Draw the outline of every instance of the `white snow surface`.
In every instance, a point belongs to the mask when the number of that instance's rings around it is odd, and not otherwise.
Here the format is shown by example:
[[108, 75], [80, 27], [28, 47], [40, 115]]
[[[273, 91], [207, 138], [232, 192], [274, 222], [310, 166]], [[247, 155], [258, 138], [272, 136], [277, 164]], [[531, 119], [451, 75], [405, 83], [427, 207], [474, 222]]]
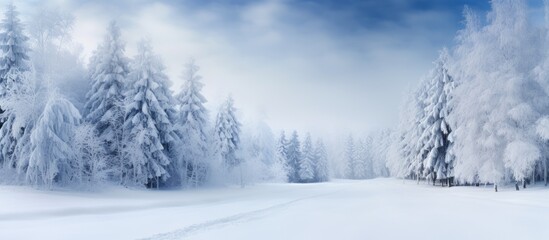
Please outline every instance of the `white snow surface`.
[[97, 192], [83, 192], [41, 191], [26, 187], [12, 186], [0, 186], [0, 239], [231, 239], [245, 240], [250, 239], [410, 239], [535, 239], [549, 235], [547, 224], [549, 213], [549, 188], [534, 186], [517, 192], [511, 187], [500, 187], [498, 194], [490, 187], [456, 187], [448, 188], [394, 179], [376, 179], [372, 180], [337, 180], [325, 183], [305, 184], [259, 184], [242, 188], [226, 188], [185, 191], [153, 191], [110, 188]]

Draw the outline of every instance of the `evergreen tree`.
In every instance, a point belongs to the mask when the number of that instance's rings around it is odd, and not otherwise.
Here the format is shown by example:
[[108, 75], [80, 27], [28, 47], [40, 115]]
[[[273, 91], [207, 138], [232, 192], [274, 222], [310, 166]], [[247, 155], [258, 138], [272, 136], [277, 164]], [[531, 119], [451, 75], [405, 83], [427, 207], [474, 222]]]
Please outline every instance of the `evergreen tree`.
[[344, 168], [345, 174], [344, 172], [345, 177], [350, 179], [354, 179], [356, 178], [354, 169], [355, 167], [357, 155], [356, 157], [356, 150], [353, 137], [350, 135], [347, 139], [346, 146], [344, 154], [345, 164], [345, 170]]
[[299, 174], [300, 170], [300, 168], [299, 164], [301, 160], [302, 156], [301, 149], [301, 145], [299, 139], [299, 137], [296, 131], [294, 131], [290, 140], [288, 144], [287, 151], [287, 156], [289, 172], [289, 182], [290, 182], [294, 183], [299, 182], [300, 178]]
[[217, 150], [221, 157], [225, 165], [231, 168], [238, 166], [241, 162], [241, 159], [237, 156], [237, 152], [240, 147], [240, 129], [241, 125], [238, 121], [236, 117], [236, 110], [233, 105], [233, 100], [230, 96], [222, 106], [217, 116], [215, 128], [215, 135], [217, 147]]
[[206, 100], [201, 93], [202, 86], [201, 77], [198, 73], [199, 67], [192, 61], [187, 64], [183, 77], [186, 84], [177, 96], [177, 100], [179, 105], [179, 117], [181, 126], [182, 138], [182, 163], [183, 171], [182, 175], [191, 186], [196, 186], [205, 181], [208, 164], [207, 160], [208, 148], [207, 128], [208, 122], [207, 110], [204, 106]]
[[288, 154], [288, 141], [285, 136], [285, 132], [283, 130], [277, 143], [276, 150], [277, 159], [276, 159], [284, 172], [286, 181], [289, 181], [289, 177]]
[[[0, 131], [0, 164], [4, 163], [10, 167], [15, 167], [16, 146], [19, 140], [25, 136], [28, 136], [29, 129], [25, 130], [24, 126], [14, 126], [16, 116], [13, 110], [6, 106], [9, 97], [13, 100], [19, 97], [15, 95], [21, 94], [24, 82], [30, 69], [30, 66], [28, 54], [29, 50], [28, 46], [28, 38], [23, 32], [23, 26], [18, 16], [19, 15], [13, 4], [9, 4], [2, 20], [0, 34]], [[17, 105], [15, 102], [11, 105]]]
[[314, 181], [316, 164], [315, 163], [315, 158], [314, 151], [310, 134], [307, 134], [306, 138], [303, 144], [302, 154], [303, 152], [303, 154], [299, 162], [299, 178], [300, 182], [304, 182], [305, 183]]
[[30, 136], [30, 143], [31, 149], [28, 168], [26, 174], [26, 179], [30, 184], [44, 186], [48, 188], [52, 188], [54, 184], [66, 185], [74, 182], [80, 173], [78, 168], [79, 164], [73, 142], [76, 127], [80, 124], [81, 118], [80, 114], [76, 108], [68, 101], [60, 97], [52, 96], [48, 101]]
[[[131, 84], [126, 95], [128, 104], [126, 108], [124, 127], [125, 142], [136, 145], [124, 151], [127, 155], [124, 161], [125, 165], [124, 174], [129, 181], [150, 187], [158, 187], [170, 177], [170, 168], [172, 168], [175, 147], [179, 142], [179, 137], [176, 132], [173, 125], [176, 119], [176, 112], [173, 107], [175, 102], [171, 95], [169, 88], [170, 83], [167, 77], [163, 72], [164, 67], [158, 58], [153, 53], [149, 42], [141, 42], [129, 78]], [[135, 158], [131, 155], [137, 150], [141, 152], [141, 157]]]
[[367, 163], [370, 159], [369, 158], [368, 149], [365, 142], [361, 139], [356, 142], [357, 143], [355, 147], [355, 156], [352, 162], [352, 166], [353, 176], [356, 179], [366, 179], [369, 175], [368, 171], [367, 170]]
[[8, 91], [16, 91], [21, 81], [21, 74], [30, 70], [28, 41], [29, 39], [23, 32], [23, 25], [18, 16], [19, 14], [13, 4], [9, 4], [2, 20], [0, 34], [0, 49], [2, 53], [0, 56], [0, 97], [5, 96]]
[[85, 120], [95, 126], [100, 139], [104, 142], [106, 151], [110, 158], [109, 166], [112, 168], [122, 168], [122, 164], [121, 156], [123, 136], [122, 130], [124, 121], [124, 94], [128, 72], [129, 74], [128, 60], [125, 56], [125, 45], [122, 40], [120, 30], [117, 24], [113, 20], [108, 27], [106, 36], [92, 57], [90, 63], [90, 74], [91, 88], [87, 95], [87, 101], [85, 105], [85, 111], [86, 115]]
[[317, 162], [315, 174], [315, 178], [317, 182], [324, 182], [329, 180], [329, 170], [328, 155], [324, 143], [320, 139], [316, 141], [314, 152], [315, 150], [315, 157], [317, 160]]
[[[425, 107], [424, 109], [425, 113], [424, 118], [420, 121], [423, 131], [418, 145], [419, 151], [419, 158], [423, 159], [423, 176], [432, 179], [433, 183], [437, 179], [446, 179], [448, 176], [448, 169], [447, 152], [449, 144], [448, 136], [452, 129], [449, 127], [447, 118], [450, 113], [450, 109], [448, 106], [451, 96], [454, 83], [452, 77], [448, 73], [448, 54], [446, 50], [442, 50], [439, 58], [435, 64], [435, 68], [431, 74], [429, 88], [426, 94], [426, 98], [423, 99]], [[449, 156], [448, 160], [452, 160]]]

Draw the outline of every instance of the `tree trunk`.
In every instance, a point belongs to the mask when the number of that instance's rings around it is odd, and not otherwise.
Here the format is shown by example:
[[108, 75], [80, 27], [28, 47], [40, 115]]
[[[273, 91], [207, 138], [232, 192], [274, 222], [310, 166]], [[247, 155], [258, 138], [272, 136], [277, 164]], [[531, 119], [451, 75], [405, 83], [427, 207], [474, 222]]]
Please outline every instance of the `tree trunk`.
[[525, 179], [522, 180], [523, 184], [523, 189], [527, 188], [526, 187], [526, 183]]
[[545, 179], [545, 185], [547, 188], [547, 160], [546, 158], [544, 162], [543, 160], [543, 175]]
[[498, 192], [497, 184], [494, 184], [495, 193], [496, 192]]
[[536, 173], [535, 169], [535, 167], [532, 175], [532, 180], [531, 184], [534, 185], [535, 183], [535, 171]]
[[519, 187], [518, 180], [515, 184], [516, 191], [519, 191]]

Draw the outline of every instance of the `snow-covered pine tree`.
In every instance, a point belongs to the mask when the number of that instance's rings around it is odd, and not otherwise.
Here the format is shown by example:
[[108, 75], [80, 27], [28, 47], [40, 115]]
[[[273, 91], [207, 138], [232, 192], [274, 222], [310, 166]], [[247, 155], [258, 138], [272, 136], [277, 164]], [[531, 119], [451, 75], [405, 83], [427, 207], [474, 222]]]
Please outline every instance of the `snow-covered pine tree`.
[[[169, 89], [170, 81], [163, 72], [164, 67], [157, 56], [153, 53], [149, 42], [143, 40], [139, 45], [137, 55], [134, 60], [132, 69], [129, 75], [129, 86], [126, 94], [127, 104], [123, 129], [126, 143], [132, 142], [136, 148], [128, 148], [122, 151], [126, 154], [126, 150], [131, 151], [124, 160], [125, 167], [123, 171], [127, 182], [157, 188], [165, 184], [170, 175], [170, 169], [174, 169], [175, 147], [181, 142], [174, 126], [176, 119], [175, 102]], [[142, 157], [138, 158], [130, 157], [136, 150], [142, 152]]]
[[192, 59], [186, 66], [186, 69], [183, 75], [183, 79], [185, 83], [181, 91], [176, 97], [179, 107], [179, 120], [182, 136], [182, 148], [181, 161], [180, 165], [183, 169], [182, 176], [184, 182], [190, 186], [196, 187], [205, 181], [209, 164], [207, 160], [209, 142], [207, 137], [208, 127], [208, 114], [204, 104], [207, 101], [201, 92], [203, 86], [200, 75], [198, 75], [199, 68]]
[[[96, 127], [97, 133], [102, 141], [109, 157], [109, 168], [122, 168], [122, 161], [121, 156], [123, 136], [124, 108], [125, 103], [124, 96], [125, 87], [129, 71], [128, 60], [125, 55], [125, 43], [122, 41], [120, 29], [114, 21], [109, 24], [107, 32], [103, 41], [98, 47], [91, 59], [89, 68], [90, 74], [91, 88], [86, 97], [87, 101], [85, 105], [85, 120]], [[121, 176], [113, 176], [117, 178], [121, 178]]]
[[365, 141], [361, 139], [359, 139], [356, 144], [355, 149], [355, 156], [352, 163], [352, 168], [353, 174], [352, 174], [355, 179], [365, 179], [369, 177], [369, 172], [367, 168], [367, 162], [370, 161], [369, 150], [370, 150], [367, 145]]
[[428, 93], [430, 85], [429, 79], [423, 79], [420, 84], [419, 88], [412, 93], [413, 99], [405, 105], [410, 108], [407, 116], [409, 119], [400, 127], [408, 127], [404, 130], [405, 134], [403, 136], [404, 146], [402, 146], [403, 154], [407, 166], [406, 172], [410, 173], [411, 176], [415, 177], [418, 182], [423, 177], [424, 167], [423, 161], [425, 157], [420, 154], [422, 147], [421, 137], [424, 132], [424, 126], [421, 121], [425, 118], [426, 111], [425, 100], [429, 95]]
[[299, 164], [301, 160], [302, 156], [301, 149], [301, 145], [299, 139], [299, 137], [297, 131], [294, 131], [290, 140], [289, 141], [287, 149], [287, 156], [289, 172], [289, 182], [294, 183], [299, 182], [300, 178], [299, 176], [300, 168]]
[[326, 148], [322, 140], [318, 139], [316, 143], [314, 151], [315, 151], [315, 157], [317, 160], [316, 170], [315, 173], [315, 178], [317, 182], [324, 182], [329, 180], [329, 167], [328, 156]]
[[448, 65], [449, 55], [446, 49], [440, 52], [439, 59], [435, 62], [435, 66], [429, 77], [429, 86], [424, 99], [422, 99], [425, 113], [420, 121], [422, 133], [418, 143], [418, 159], [422, 159], [423, 167], [423, 177], [431, 179], [434, 184], [437, 179], [446, 179], [450, 177], [448, 171], [449, 165], [453, 160], [453, 156], [448, 156], [447, 151], [450, 144], [448, 137], [451, 132], [451, 129], [448, 123], [448, 116], [451, 110], [449, 103], [454, 86], [454, 82], [452, 78], [448, 73]]
[[217, 115], [216, 123], [215, 128], [215, 134], [217, 149], [221, 157], [224, 164], [230, 169], [240, 165], [241, 160], [237, 153], [240, 147], [240, 129], [241, 125], [236, 117], [236, 111], [232, 97], [228, 97], [226, 101], [222, 106], [219, 111]]
[[306, 183], [313, 182], [315, 175], [316, 161], [313, 148], [312, 141], [310, 134], [307, 134], [303, 144], [302, 153], [303, 154], [299, 162], [299, 178], [300, 182]]
[[285, 177], [285, 181], [289, 181], [289, 177], [288, 154], [288, 141], [286, 138], [285, 133], [286, 132], [282, 131], [276, 146], [276, 160], [281, 168], [282, 166], [282, 171], [284, 171]]
[[13, 95], [20, 94], [23, 83], [30, 69], [29, 57], [28, 56], [29, 51], [28, 44], [28, 38], [23, 31], [23, 26], [18, 16], [18, 12], [13, 4], [9, 4], [2, 20], [0, 32], [0, 115], [0, 165], [9, 161], [9, 167], [15, 167], [14, 153], [18, 140], [25, 135], [25, 131], [24, 126], [14, 126], [16, 116], [13, 111], [6, 106], [4, 106], [7, 100], [8, 94], [13, 99], [19, 98]]
[[28, 40], [30, 39], [23, 33], [23, 25], [18, 16], [19, 14], [13, 4], [9, 4], [2, 20], [0, 34], [0, 49], [2, 53], [0, 56], [0, 97], [5, 96], [8, 90], [17, 91], [17, 86], [21, 81], [21, 74], [30, 70]]
[[76, 127], [80, 124], [81, 120], [80, 114], [76, 108], [70, 102], [59, 96], [54, 95], [49, 97], [43, 112], [39, 118], [32, 132], [30, 139], [31, 150], [26, 177], [28, 183], [37, 186], [43, 186], [51, 189], [54, 185], [65, 185], [72, 184], [79, 179], [80, 171], [77, 157], [73, 142]]
[[355, 144], [352, 135], [350, 135], [347, 139], [345, 148], [344, 157], [345, 165], [344, 174], [346, 178], [350, 179], [354, 179], [356, 178], [354, 169], [355, 167], [356, 159], [357, 157]]

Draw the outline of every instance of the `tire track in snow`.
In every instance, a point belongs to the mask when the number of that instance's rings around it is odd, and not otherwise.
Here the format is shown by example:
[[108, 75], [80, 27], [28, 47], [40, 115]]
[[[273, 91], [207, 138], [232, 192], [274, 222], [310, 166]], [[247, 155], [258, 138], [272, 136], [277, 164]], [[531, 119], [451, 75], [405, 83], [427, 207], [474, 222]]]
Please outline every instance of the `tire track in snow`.
[[127, 206], [121, 205], [108, 206], [88, 207], [89, 208], [81, 207], [69, 208], [63, 209], [47, 210], [27, 212], [20, 212], [0, 214], [0, 222], [7, 221], [13, 221], [36, 220], [61, 217], [70, 217], [84, 215], [106, 215], [139, 211], [158, 209], [173, 208], [184, 207], [196, 205], [201, 205], [224, 201], [225, 200], [215, 198], [210, 200], [197, 202], [187, 201], [157, 202], [157, 203]]
[[[205, 199], [178, 201], [159, 201], [148, 203], [125, 205], [109, 205], [89, 207], [78, 207], [54, 209], [29, 211], [23, 212], [16, 212], [0, 213], [0, 222], [11, 221], [42, 220], [45, 219], [65, 217], [71, 217], [87, 215], [110, 215], [122, 213], [126, 213], [158, 209], [179, 208], [183, 207], [207, 205], [214, 203], [223, 203], [229, 200], [235, 201], [239, 199], [244, 199], [251, 194], [231, 196], [232, 199], [213, 197]], [[281, 194], [287, 192], [291, 192], [295, 190], [285, 190], [276, 192]]]
[[301, 198], [260, 209], [237, 214], [226, 217], [216, 219], [197, 224], [194, 224], [177, 230], [169, 232], [157, 234], [147, 238], [143, 238], [140, 240], [163, 240], [182, 239], [187, 236], [194, 234], [198, 232], [210, 229], [219, 228], [224, 226], [229, 225], [247, 222], [251, 221], [255, 219], [260, 219], [262, 215], [265, 215], [276, 210], [281, 209], [298, 202], [323, 196], [330, 195], [337, 192], [331, 192], [333, 193], [328, 193]]

